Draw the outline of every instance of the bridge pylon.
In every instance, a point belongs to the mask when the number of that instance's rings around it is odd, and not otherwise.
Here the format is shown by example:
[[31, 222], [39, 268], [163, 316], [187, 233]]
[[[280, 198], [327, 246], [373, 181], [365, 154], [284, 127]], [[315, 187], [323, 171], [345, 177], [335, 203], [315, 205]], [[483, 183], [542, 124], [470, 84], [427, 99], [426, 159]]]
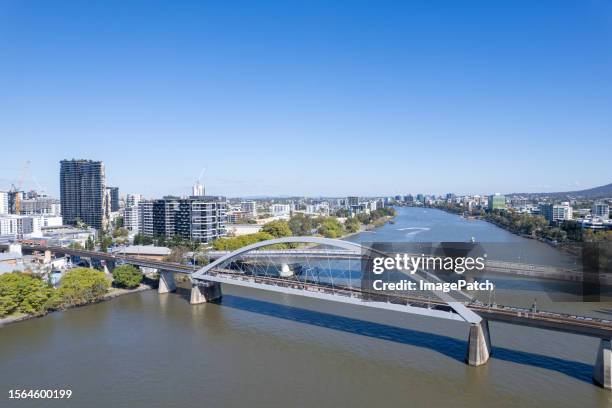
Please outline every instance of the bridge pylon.
[[158, 294], [162, 294], [176, 291], [176, 285], [173, 272], [165, 271], [159, 271], [159, 279]]
[[481, 322], [470, 324], [466, 362], [472, 366], [478, 366], [487, 363], [491, 353], [491, 344], [488, 320], [484, 319]]
[[194, 283], [192, 286], [190, 300], [190, 304], [194, 305], [209, 302], [213, 300], [220, 299], [222, 296], [221, 288], [221, 284], [217, 282], [209, 282]]
[[607, 339], [601, 339], [594, 368], [593, 377], [594, 382], [606, 389], [612, 389], [612, 353], [611, 340]]

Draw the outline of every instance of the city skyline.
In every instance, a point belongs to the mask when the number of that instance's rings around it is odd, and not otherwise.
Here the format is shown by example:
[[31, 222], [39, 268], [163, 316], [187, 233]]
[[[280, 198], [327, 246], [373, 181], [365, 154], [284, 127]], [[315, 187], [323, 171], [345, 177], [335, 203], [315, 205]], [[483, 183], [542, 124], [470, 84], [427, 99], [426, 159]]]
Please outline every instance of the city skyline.
[[188, 193], [203, 168], [207, 169], [202, 180], [209, 195], [242, 196], [378, 196], [420, 192], [437, 193], [547, 192], [577, 190], [610, 183], [612, 164], [607, 156], [612, 146], [612, 99], [611, 4], [603, 2], [556, 2], [516, 3], [379, 3], [279, 3], [227, 5], [218, 3], [149, 6], [143, 3], [61, 4], [50, 5], [9, 2], [1, 6], [0, 49], [5, 57], [1, 72], [0, 119], [4, 156], [0, 168], [0, 190], [7, 190], [19, 177], [24, 161], [31, 160], [31, 172], [50, 195], [59, 196], [59, 161], [73, 157], [104, 161], [109, 184], [125, 192], [153, 197]]
[[[305, 194], [297, 192], [292, 194], [276, 193], [229, 194], [221, 192], [209, 192], [206, 182], [200, 185], [207, 189], [206, 196], [224, 196], [228, 198], [243, 198], [247, 199], [268, 198], [283, 198], [300, 197], [323, 198], [344, 198], [349, 196], [370, 197], [390, 197], [398, 195], [419, 194], [438, 196], [443, 196], [450, 193], [458, 195], [484, 195], [499, 194], [510, 195], [514, 194], [557, 193], [569, 192], [607, 186], [612, 183], [607, 182], [599, 185], [576, 183], [571, 184], [564, 190], [556, 189], [551, 185], [542, 185], [539, 190], [527, 191], [526, 189], [513, 191], [505, 191], [498, 189], [489, 190], [479, 189], [472, 191], [460, 191], [453, 189], [434, 191], [426, 187], [421, 190], [412, 188], [395, 190], [379, 194], [363, 194], [350, 191], [343, 194], [344, 190], [332, 191], [328, 194], [317, 193]], [[167, 190], [150, 190], [145, 187], [138, 191], [128, 190], [122, 186], [120, 180], [117, 186], [106, 187], [110, 189], [119, 189], [120, 196], [124, 198], [131, 194], [142, 195], [145, 199], [160, 198], [166, 196], [187, 197], [193, 195], [193, 187], [200, 182], [196, 178], [190, 185], [169, 185]], [[27, 163], [27, 175], [19, 190], [24, 192], [33, 191], [46, 194], [51, 197], [60, 197], [60, 184], [58, 180], [56, 191], [49, 189], [47, 184], [41, 184], [38, 177], [32, 172], [32, 162]], [[18, 180], [24, 172], [25, 165], [21, 169], [14, 167], [3, 167], [4, 175], [13, 173], [18, 174], [14, 179], [0, 177], [0, 191], [9, 191]], [[61, 159], [70, 160], [100, 161], [105, 164], [104, 160], [100, 160], [88, 158]], [[189, 177], [180, 176], [176, 179], [188, 183]], [[143, 193], [143, 191], [158, 191], [153, 193]], [[222, 179], [219, 185], [223, 185]], [[60, 172], [58, 164], [58, 175]]]

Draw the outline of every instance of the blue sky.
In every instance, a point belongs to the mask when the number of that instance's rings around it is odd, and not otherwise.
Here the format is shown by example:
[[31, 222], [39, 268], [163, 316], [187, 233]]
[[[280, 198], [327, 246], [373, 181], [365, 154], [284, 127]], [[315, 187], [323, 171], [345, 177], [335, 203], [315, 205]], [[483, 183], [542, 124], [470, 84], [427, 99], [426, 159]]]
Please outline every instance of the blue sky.
[[58, 194], [59, 159], [88, 158], [105, 161], [108, 182], [122, 191], [149, 195], [184, 194], [205, 166], [204, 181], [208, 193], [223, 195], [383, 195], [424, 192], [480, 193], [577, 189], [612, 183], [612, 3], [606, 0], [546, 1], [199, 1], [165, 2], [143, 1], [0, 1], [0, 189], [8, 188], [27, 159], [37, 181], [52, 194]]

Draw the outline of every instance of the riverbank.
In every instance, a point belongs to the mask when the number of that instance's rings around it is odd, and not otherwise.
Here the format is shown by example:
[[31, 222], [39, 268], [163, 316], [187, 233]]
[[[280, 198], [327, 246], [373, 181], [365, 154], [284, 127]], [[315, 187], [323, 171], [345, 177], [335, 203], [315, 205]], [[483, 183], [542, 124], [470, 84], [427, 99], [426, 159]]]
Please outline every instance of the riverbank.
[[[67, 308], [66, 310], [74, 308], [81, 307], [114, 299], [115, 298], [126, 295], [145, 291], [155, 289], [154, 284], [142, 284], [138, 287], [133, 289], [116, 288], [112, 288], [98, 301], [81, 305], [77, 305]], [[50, 311], [43, 314], [32, 314], [16, 313], [0, 319], [0, 328], [10, 324], [45, 316], [50, 313], [61, 312], [64, 310], [57, 310], [55, 311]]]
[[[422, 207], [424, 208], [428, 208], [440, 210], [450, 214], [458, 216], [465, 219], [474, 220], [478, 220], [483, 221], [488, 223], [522, 238], [529, 239], [541, 242], [556, 248], [559, 244], [559, 242], [545, 237], [534, 236], [533, 234], [525, 234], [510, 227], [512, 226], [501, 223], [482, 215], [471, 214], [467, 217], [463, 215], [463, 213], [455, 211], [451, 208], [445, 207], [431, 206], [429, 207]], [[567, 242], [579, 242], [570, 240]]]

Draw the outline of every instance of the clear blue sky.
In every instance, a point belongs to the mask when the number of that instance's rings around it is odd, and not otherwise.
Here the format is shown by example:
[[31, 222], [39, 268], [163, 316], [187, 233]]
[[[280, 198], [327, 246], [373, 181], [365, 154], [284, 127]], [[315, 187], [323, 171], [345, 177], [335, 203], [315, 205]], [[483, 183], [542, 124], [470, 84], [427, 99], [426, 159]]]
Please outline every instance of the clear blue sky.
[[108, 182], [122, 191], [155, 196], [186, 193], [204, 166], [207, 193], [223, 195], [370, 195], [427, 192], [479, 193], [578, 189], [612, 182], [612, 2], [606, 0], [544, 1], [239, 1], [0, 1], [0, 189], [8, 188], [26, 159], [31, 161], [32, 174], [50, 192], [58, 195], [59, 159], [88, 158], [105, 161]]

